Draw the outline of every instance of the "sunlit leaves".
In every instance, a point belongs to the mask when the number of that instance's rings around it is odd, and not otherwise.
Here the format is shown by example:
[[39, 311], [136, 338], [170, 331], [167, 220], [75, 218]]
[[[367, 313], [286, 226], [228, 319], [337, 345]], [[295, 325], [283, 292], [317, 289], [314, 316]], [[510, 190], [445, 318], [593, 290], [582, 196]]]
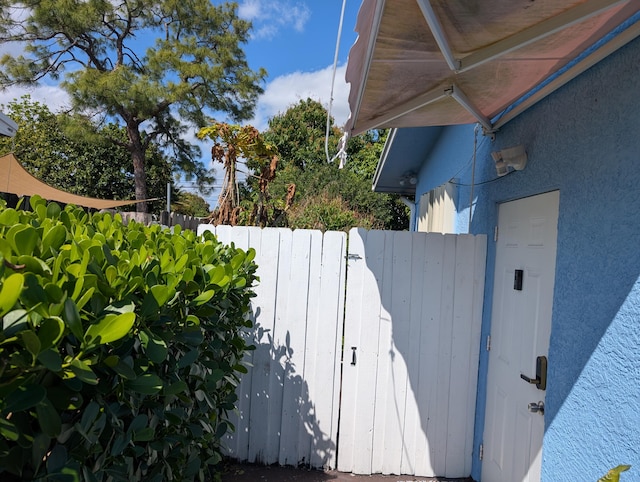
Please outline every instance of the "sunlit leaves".
[[17, 301], [19, 297], [24, 284], [24, 276], [20, 273], [14, 273], [4, 280], [0, 288], [0, 316], [3, 315], [13, 307]]
[[136, 317], [135, 313], [124, 313], [119, 315], [111, 314], [107, 315], [97, 323], [89, 326], [84, 335], [84, 340], [87, 345], [104, 344], [111, 343], [120, 339], [127, 335], [133, 326]]
[[221, 458], [219, 440], [227, 429], [226, 412], [233, 409], [234, 393], [247, 345], [240, 329], [250, 323], [245, 318], [255, 277], [254, 252], [221, 245], [209, 234], [201, 238], [191, 231], [171, 230], [131, 223], [124, 227], [120, 218], [106, 213], [89, 214], [69, 205], [63, 210], [33, 195], [30, 212], [0, 209], [0, 249], [0, 290], [1, 321], [0, 356], [10, 361], [0, 371], [0, 436], [9, 449], [0, 453], [0, 466], [18, 478], [25, 471], [53, 480], [134, 480], [167, 480], [184, 467], [198, 475]]

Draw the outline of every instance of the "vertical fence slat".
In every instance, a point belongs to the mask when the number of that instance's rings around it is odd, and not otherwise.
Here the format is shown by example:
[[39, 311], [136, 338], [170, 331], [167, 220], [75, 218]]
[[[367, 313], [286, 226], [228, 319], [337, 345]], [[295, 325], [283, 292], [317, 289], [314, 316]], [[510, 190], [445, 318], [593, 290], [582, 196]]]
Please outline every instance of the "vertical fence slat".
[[[471, 373], [476, 373], [482, 342], [481, 332], [482, 324], [483, 304], [486, 270], [487, 236], [477, 236], [474, 248], [475, 252], [474, 259], [474, 289], [472, 301], [473, 307], [471, 316], [472, 336], [470, 347], [470, 352], [469, 363], [467, 370]], [[474, 432], [474, 425], [471, 421], [467, 424], [465, 438], [467, 444], [465, 460], [465, 473], [471, 473], [472, 467], [473, 442]], [[470, 378], [470, 386], [467, 396], [467, 412], [471, 420], [475, 420], [476, 400], [478, 381], [477, 373], [476, 376]]]
[[[372, 272], [373, 276], [369, 278], [370, 282], [365, 295], [365, 301], [370, 294], [376, 291], [380, 293], [380, 306], [371, 306], [371, 311], [378, 314], [378, 318], [375, 322], [368, 317], [363, 317], [362, 324], [363, 333], [367, 332], [371, 326], [377, 336], [377, 345], [375, 349], [375, 365], [371, 366], [376, 383], [372, 386], [374, 390], [371, 396], [374, 410], [372, 428], [373, 450], [370, 470], [375, 473], [384, 473], [387, 462], [385, 455], [389, 441], [393, 434], [387, 417], [380, 415], [387, 412], [393, 404], [395, 395], [392, 386], [392, 374], [393, 366], [386, 362], [392, 348], [392, 316], [391, 312], [392, 294], [393, 254], [393, 237], [382, 231], [372, 231], [367, 238], [373, 241], [367, 243], [365, 255], [367, 266]], [[366, 473], [363, 466], [357, 473]], [[361, 372], [365, 365], [361, 365], [357, 369]]]
[[430, 476], [435, 475], [435, 469], [437, 454], [436, 448], [439, 444], [437, 429], [438, 417], [437, 407], [438, 385], [438, 372], [440, 355], [439, 347], [441, 321], [442, 289], [443, 263], [445, 244], [445, 237], [437, 234], [426, 234], [425, 239], [425, 264], [423, 268], [424, 278], [424, 287], [422, 307], [422, 318], [420, 342], [421, 358], [421, 368], [419, 378], [419, 395], [422, 430], [427, 441], [424, 453], [418, 460], [416, 470], [417, 474]]
[[[313, 375], [315, 385], [310, 397], [315, 402], [313, 407], [316, 419], [313, 432], [310, 461], [312, 467], [336, 468], [336, 457], [340, 394], [340, 384], [345, 285], [346, 281], [346, 232], [328, 232], [324, 234], [322, 253], [322, 262], [315, 328], [310, 334], [316, 341], [315, 369]], [[327, 320], [340, 320], [337, 324], [328, 323]]]
[[418, 466], [428, 446], [428, 442], [423, 431], [420, 409], [427, 409], [430, 403], [422, 397], [421, 390], [422, 386], [420, 374], [429, 362], [427, 359], [428, 353], [421, 350], [422, 334], [422, 326], [424, 322], [422, 318], [424, 293], [426, 289], [424, 284], [425, 246], [426, 234], [420, 233], [411, 235], [411, 262], [412, 266], [409, 289], [410, 297], [409, 338], [407, 364], [409, 384], [405, 408], [405, 417], [403, 430], [406, 447], [406, 451], [402, 455], [400, 473], [412, 475], [417, 473]]
[[[251, 405], [253, 400], [252, 393], [252, 386], [253, 370], [248, 370], [248, 373], [242, 376], [240, 383], [236, 391], [238, 398], [237, 406], [238, 412], [238, 427], [236, 428], [237, 448], [238, 457], [246, 460], [248, 456], [250, 436], [250, 421]], [[261, 233], [259, 229], [250, 227], [238, 227], [230, 230], [228, 236], [229, 241], [237, 247], [246, 251], [253, 244], [259, 245]], [[253, 352], [249, 352], [244, 355], [243, 363], [248, 366], [253, 365]], [[250, 332], [244, 336], [248, 344], [253, 343], [253, 336]]]
[[286, 327], [286, 334], [280, 329], [280, 341], [284, 342], [285, 352], [285, 377], [283, 381], [283, 400], [279, 463], [283, 465], [296, 465], [298, 461], [298, 452], [297, 448], [300, 419], [300, 408], [302, 389], [302, 377], [304, 372], [305, 336], [307, 322], [306, 315], [307, 298], [309, 294], [309, 266], [311, 242], [308, 232], [296, 230], [293, 234], [293, 243], [291, 253], [291, 262], [289, 274], [290, 280], [288, 303], [288, 317], [279, 321]]
[[409, 353], [410, 306], [411, 264], [411, 232], [394, 232], [389, 236], [393, 242], [385, 252], [386, 256], [383, 289], [389, 304], [387, 323], [390, 327], [388, 345], [380, 354], [382, 361], [386, 354], [389, 359], [388, 377], [386, 386], [387, 398], [387, 413], [380, 412], [377, 416], [383, 416], [386, 421], [386, 426], [384, 443], [383, 474], [400, 474], [402, 459], [414, 455], [408, 453], [404, 433], [404, 426], [408, 379], [408, 371], [405, 359]]
[[272, 443], [270, 425], [273, 419], [271, 415], [273, 399], [269, 387], [271, 372], [273, 368], [272, 346], [271, 339], [275, 325], [276, 300], [278, 273], [280, 234], [279, 230], [264, 230], [260, 240], [260, 244], [254, 243], [256, 251], [256, 262], [259, 268], [260, 281], [255, 289], [256, 297], [253, 304], [253, 311], [255, 318], [254, 342], [256, 349], [253, 354], [252, 402], [249, 422], [251, 427], [249, 444], [248, 461], [262, 463], [272, 463], [276, 460], [269, 460], [265, 449]]
[[[381, 460], [374, 453], [376, 447], [382, 447], [381, 443], [376, 444], [375, 435], [385, 436], [379, 432], [377, 434], [374, 426], [376, 419], [375, 414], [379, 404], [383, 403], [380, 397], [376, 397], [378, 387], [383, 383], [378, 364], [379, 339], [387, 328], [381, 318], [381, 296], [378, 285], [383, 268], [385, 248], [385, 238], [380, 231], [372, 231], [366, 234], [365, 251], [353, 254], [359, 257], [358, 263], [364, 261], [365, 265], [361, 281], [362, 285], [360, 298], [352, 310], [352, 315], [358, 319], [360, 330], [357, 339], [345, 340], [346, 349], [356, 347], [356, 365], [345, 365], [344, 370], [356, 373], [357, 384], [355, 386], [359, 395], [353, 403], [353, 409], [356, 426], [353, 472], [362, 474], [377, 470], [371, 466]], [[347, 389], [343, 383], [343, 394]], [[369, 369], [362, 370], [361, 366]], [[348, 414], [343, 414], [345, 419]], [[347, 288], [347, 294], [351, 289]], [[350, 282], [348, 277], [348, 287]]]
[[446, 458], [445, 463], [447, 468], [446, 473], [453, 477], [461, 477], [466, 476], [465, 465], [458, 462], [471, 456], [471, 445], [466, 442], [467, 424], [473, 424], [473, 413], [469, 413], [468, 406], [469, 399], [467, 395], [470, 390], [476, 388], [475, 377], [469, 370], [469, 355], [479, 345], [480, 339], [475, 337], [476, 331], [468, 321], [473, 319], [473, 308], [475, 280], [474, 274], [475, 259], [474, 239], [469, 237], [457, 237], [456, 242], [456, 256], [454, 284], [454, 306], [452, 332], [451, 376], [449, 391], [448, 438]]
[[[345, 312], [349, 323], [345, 321], [344, 334], [344, 353], [343, 357], [341, 411], [339, 427], [340, 435], [337, 464], [338, 470], [345, 472], [352, 472], [355, 465], [355, 445], [364, 445], [365, 440], [357, 428], [358, 424], [357, 396], [358, 372], [350, 365], [353, 353], [351, 348], [359, 343], [361, 327], [361, 317], [362, 301], [365, 296], [363, 279], [366, 271], [366, 263], [364, 257], [364, 247], [367, 231], [354, 228], [349, 233], [347, 280], [349, 288], [346, 292]], [[356, 351], [356, 357], [361, 354]], [[376, 303], [372, 299], [371, 304]]]
[[[288, 300], [290, 284], [289, 274], [291, 267], [291, 255], [293, 236], [292, 231], [284, 229], [280, 230], [279, 247], [278, 272], [276, 295], [275, 320], [271, 334], [271, 368], [269, 378], [269, 397], [270, 401], [269, 410], [268, 443], [266, 447], [266, 463], [270, 464], [277, 463], [279, 459], [283, 404], [283, 387], [285, 376], [286, 350], [284, 343], [287, 331], [288, 307]], [[255, 300], [256, 305], [261, 300]]]

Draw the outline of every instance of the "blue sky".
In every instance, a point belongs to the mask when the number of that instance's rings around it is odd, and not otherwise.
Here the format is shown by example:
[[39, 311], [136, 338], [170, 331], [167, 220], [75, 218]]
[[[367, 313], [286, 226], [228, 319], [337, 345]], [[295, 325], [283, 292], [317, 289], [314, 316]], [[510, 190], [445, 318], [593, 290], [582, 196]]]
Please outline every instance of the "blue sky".
[[[254, 27], [251, 39], [245, 48], [250, 67], [255, 69], [263, 67], [269, 72], [264, 87], [265, 91], [258, 101], [255, 117], [249, 122], [261, 130], [266, 129], [268, 118], [284, 111], [290, 106], [307, 97], [320, 101], [325, 107], [329, 106], [335, 49], [343, 0], [239, 0], [239, 15], [253, 22]], [[349, 50], [357, 38], [354, 29], [361, 0], [346, 0], [346, 4], [334, 90], [334, 100], [332, 110], [337, 125], [343, 125], [348, 118], [349, 110], [347, 102], [349, 85], [343, 81]], [[29, 93], [33, 99], [46, 104], [55, 111], [67, 105], [67, 95], [55, 85], [44, 85], [36, 88], [14, 88], [0, 91], [0, 104], [5, 104], [25, 93]], [[206, 197], [213, 207], [215, 203], [215, 195]], [[205, 146], [203, 153], [209, 151]]]
[[[251, 122], [259, 128], [264, 128], [268, 118], [300, 100], [310, 96], [328, 106], [331, 87], [331, 79], [342, 0], [239, 0], [239, 12], [242, 17], [252, 21], [254, 26], [251, 40], [244, 47], [250, 66], [255, 69], [263, 66], [268, 72], [264, 94], [260, 99], [255, 118]], [[339, 56], [339, 66], [336, 76], [334, 92], [334, 113], [337, 124], [342, 125], [348, 119], [347, 99], [349, 86], [343, 80], [349, 50], [356, 38], [354, 27], [361, 0], [347, 0]], [[29, 93], [33, 99], [46, 104], [55, 111], [67, 104], [67, 95], [53, 83], [33, 88], [11, 88], [0, 92], [0, 104], [5, 104], [25, 93]], [[0, 47], [0, 53], [10, 49]]]
[[[252, 68], [265, 67], [269, 74], [264, 95], [259, 104], [256, 124], [261, 128], [268, 117], [283, 110], [300, 99], [310, 96], [328, 106], [331, 89], [331, 79], [342, 4], [342, 0], [246, 0], [240, 3], [240, 14], [254, 23], [253, 38], [245, 50]], [[339, 125], [344, 124], [348, 116], [347, 96], [348, 87], [343, 78], [349, 49], [356, 39], [354, 29], [360, 0], [347, 0], [339, 54], [339, 66], [335, 79], [333, 112]]]

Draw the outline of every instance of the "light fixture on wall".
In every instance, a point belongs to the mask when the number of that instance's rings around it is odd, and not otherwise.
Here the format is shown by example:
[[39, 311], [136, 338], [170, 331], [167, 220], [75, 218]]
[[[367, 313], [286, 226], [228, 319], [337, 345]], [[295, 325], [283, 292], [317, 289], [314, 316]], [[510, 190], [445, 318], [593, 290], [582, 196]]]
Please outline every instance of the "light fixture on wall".
[[411, 172], [407, 172], [400, 178], [399, 183], [400, 186], [414, 186], [418, 183], [418, 179], [415, 173]]
[[523, 145], [519, 145], [515, 147], [503, 149], [499, 151], [495, 151], [491, 153], [492, 158], [494, 159], [497, 173], [498, 176], [505, 176], [509, 171], [509, 166], [515, 170], [522, 170], [526, 167], [527, 161], [527, 155]]

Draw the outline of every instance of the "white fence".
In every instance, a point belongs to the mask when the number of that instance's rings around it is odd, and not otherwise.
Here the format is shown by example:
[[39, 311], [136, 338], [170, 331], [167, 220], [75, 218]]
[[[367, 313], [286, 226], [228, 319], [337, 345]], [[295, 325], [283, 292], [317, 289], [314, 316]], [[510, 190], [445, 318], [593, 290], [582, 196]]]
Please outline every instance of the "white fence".
[[[348, 254], [346, 233], [310, 231], [201, 225], [197, 231], [214, 230], [221, 241], [255, 249], [260, 280], [253, 303], [256, 326], [252, 336], [257, 348], [247, 361], [253, 365], [237, 390], [240, 398], [235, 434], [227, 438], [228, 455], [243, 461], [330, 468], [363, 474], [376, 473], [458, 477], [470, 474], [485, 256], [486, 236], [460, 236], [418, 233], [351, 230]], [[344, 359], [342, 386], [340, 380], [342, 355]], [[338, 417], [340, 413], [340, 430], [338, 447]], [[343, 329], [346, 291], [346, 322]]]
[[[295, 465], [304, 464], [314, 467], [335, 467], [340, 378], [340, 361], [344, 305], [346, 233], [332, 232], [323, 234], [319, 231], [218, 226], [215, 231], [222, 243], [234, 242], [237, 247], [256, 249], [259, 282], [253, 304], [256, 325], [252, 341], [257, 347], [248, 360], [253, 366], [239, 387], [239, 414], [235, 422], [237, 431], [227, 439], [228, 455], [237, 459], [268, 464]], [[210, 225], [200, 225], [199, 231], [215, 229]]]

